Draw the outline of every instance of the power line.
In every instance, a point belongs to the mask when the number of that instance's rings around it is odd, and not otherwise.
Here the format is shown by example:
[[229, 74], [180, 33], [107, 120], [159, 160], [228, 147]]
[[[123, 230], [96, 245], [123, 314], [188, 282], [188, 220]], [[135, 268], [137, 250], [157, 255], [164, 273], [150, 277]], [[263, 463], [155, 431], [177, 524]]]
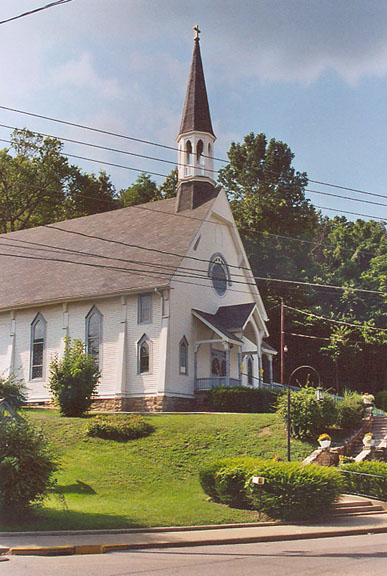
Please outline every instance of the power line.
[[[134, 137], [81, 124], [60, 119], [9, 107], [0, 104], [0, 109], [24, 115], [74, 127], [123, 139], [136, 142], [154, 146], [178, 152], [178, 148], [158, 143], [152, 141]], [[317, 184], [321, 185], [359, 193], [369, 195], [375, 196], [387, 199], [387, 196], [363, 190], [325, 182], [318, 180], [314, 180], [308, 177], [308, 181]], [[211, 158], [213, 160], [228, 164], [230, 160], [202, 154], [203, 157]]]
[[328, 322], [353, 327], [359, 329], [365, 328], [371, 330], [383, 332], [387, 332], [387, 329], [385, 329], [369, 326], [364, 326], [357, 324], [332, 319], [317, 315], [313, 313], [302, 310], [286, 305], [283, 306], [288, 309], [289, 309], [304, 315], [312, 317]]
[[[54, 135], [41, 132], [36, 132], [32, 131], [33, 134], [38, 134], [45, 137], [54, 138], [63, 142], [67, 142], [107, 151], [117, 153], [167, 164], [179, 167], [178, 166], [191, 168], [191, 164], [179, 163], [161, 158], [127, 151], [111, 147], [105, 146], [83, 141]], [[305, 191], [306, 192], [344, 199], [355, 202], [379, 206], [387, 207], [387, 204], [350, 197], [306, 188]], [[63, 152], [64, 155], [67, 156], [94, 162], [99, 162], [101, 161], [90, 158], [86, 158], [81, 156], [77, 156]], [[15, 130], [20, 130], [18, 127], [12, 126], [0, 123], [0, 127]], [[220, 170], [214, 170], [206, 167], [205, 171], [217, 174]], [[152, 175], [167, 177], [167, 175], [163, 175], [159, 173], [150, 172], [143, 170]], [[4, 139], [0, 139], [1, 142], [12, 143], [12, 141]], [[110, 164], [115, 167], [125, 168], [123, 165]], [[127, 167], [126, 169], [140, 172], [140, 169], [136, 169]], [[375, 196], [380, 196], [387, 199], [387, 197], [375, 194]], [[368, 194], [374, 196], [373, 192]]]
[[[250, 228], [245, 230], [231, 223], [228, 225], [239, 231], [244, 231], [250, 233], [254, 233], [276, 238], [307, 244], [317, 247], [322, 247], [336, 249], [337, 246], [323, 242], [298, 238], [293, 237]], [[113, 199], [100, 198], [80, 193], [76, 191], [76, 198], [82, 198], [104, 203], [112, 206]], [[50, 193], [56, 194], [61, 196], [66, 195], [65, 191], [53, 188], [28, 184], [28, 187], [39, 190], [43, 190]], [[197, 220], [203, 222], [208, 221], [204, 219], [180, 213], [175, 213], [172, 215], [179, 217]], [[358, 250], [356, 247], [356, 253], [362, 254], [373, 257], [377, 257], [377, 254], [363, 250]], [[339, 251], [349, 252], [353, 254], [354, 250], [350, 248], [346, 248], [341, 246]], [[131, 207], [144, 210], [151, 210], [151, 208], [147, 208], [143, 205], [136, 205]], [[219, 224], [208, 220], [209, 223], [217, 225]], [[0, 141], [9, 142], [5, 140], [0, 139]], [[166, 214], [171, 215], [170, 213], [164, 212]]]
[[315, 207], [323, 210], [327, 210], [336, 212], [358, 216], [368, 218], [375, 220], [375, 219], [380, 221], [385, 224], [387, 223], [387, 219], [386, 218], [382, 218], [377, 216], [360, 213], [352, 212], [354, 211], [349, 211], [333, 208], [322, 206], [315, 205]]
[[73, 0], [57, 0], [46, 5], [29, 11], [21, 14], [2, 21], [0, 21], [0, 24], [2, 24], [10, 22], [36, 13], [47, 9], [67, 3]]
[[[176, 274], [175, 270], [180, 269], [184, 274], [177, 274], [182, 277], [195, 278], [202, 274], [206, 275], [198, 277], [207, 279], [208, 269], [198, 269], [186, 266], [176, 266], [169, 264], [115, 257], [93, 252], [88, 252], [42, 243], [17, 239], [4, 238], [0, 237], [0, 241], [7, 240], [5, 246], [14, 247], [21, 247], [17, 244], [12, 244], [12, 241], [29, 245], [27, 249], [34, 250], [45, 251], [50, 250], [74, 254], [96, 258], [116, 261], [143, 266], [150, 266], [166, 270], [165, 274]], [[293, 280], [252, 276], [256, 280], [281, 283], [304, 286], [310, 288], [321, 288], [329, 290], [351, 290], [357, 293], [362, 293], [386, 296], [387, 294], [378, 291], [356, 288], [341, 287], [334, 285], [322, 284]], [[242, 284], [246, 286], [252, 286], [256, 287], [256, 283], [246, 281], [244, 275], [234, 273], [232, 277], [232, 282], [236, 284]], [[190, 258], [191, 257], [166, 251], [162, 251], [163, 255], [171, 256], [181, 258]], [[161, 252], [158, 250], [141, 247], [127, 243], [120, 243], [128, 247], [144, 249], [151, 251]], [[204, 259], [195, 257], [196, 260], [207, 265], [211, 264], [211, 260]], [[250, 268], [244, 268], [233, 265], [228, 266], [251, 272]], [[104, 238], [79, 233], [84, 236], [101, 240]], [[53, 228], [65, 232], [62, 228], [50, 225], [47, 228]], [[73, 234], [77, 234], [77, 231], [65, 231]], [[109, 242], [116, 244], [118, 241], [109, 240]], [[153, 275], [158, 272], [150, 271]], [[244, 280], [237, 280], [241, 278]]]
[[[63, 154], [69, 157], [106, 165], [113, 167], [119, 168], [140, 173], [144, 173], [144, 170], [106, 161], [95, 159], [88, 157], [66, 153]], [[315, 207], [320, 209], [333, 211], [345, 214], [349, 214], [380, 221], [386, 224], [387, 220], [377, 216], [338, 209], [339, 208], [332, 208], [315, 205]], [[166, 178], [169, 176], [167, 175], [156, 172], [146, 171], [146, 173], [151, 175], [160, 176]], [[10, 140], [0, 139], [0, 141], [10, 143]]]

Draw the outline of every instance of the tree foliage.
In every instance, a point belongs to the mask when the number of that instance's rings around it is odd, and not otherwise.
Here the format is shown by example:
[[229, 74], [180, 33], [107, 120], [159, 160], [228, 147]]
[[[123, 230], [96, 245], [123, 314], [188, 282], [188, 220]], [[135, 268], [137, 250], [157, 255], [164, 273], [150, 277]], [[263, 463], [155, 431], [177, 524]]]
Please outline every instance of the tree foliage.
[[11, 137], [11, 146], [0, 151], [0, 229], [2, 233], [46, 224], [57, 221], [114, 209], [117, 205], [115, 198], [115, 190], [108, 176], [102, 171], [99, 176], [82, 172], [78, 167], [69, 164], [67, 157], [63, 153], [63, 145], [57, 138], [45, 137], [25, 129], [14, 131]]
[[77, 417], [83, 416], [90, 407], [100, 378], [100, 372], [92, 357], [86, 354], [83, 342], [79, 340], [74, 340], [73, 346], [71, 346], [71, 339], [66, 336], [64, 353], [62, 359], [56, 354], [50, 364], [49, 387], [59, 407], [60, 412], [62, 416]]

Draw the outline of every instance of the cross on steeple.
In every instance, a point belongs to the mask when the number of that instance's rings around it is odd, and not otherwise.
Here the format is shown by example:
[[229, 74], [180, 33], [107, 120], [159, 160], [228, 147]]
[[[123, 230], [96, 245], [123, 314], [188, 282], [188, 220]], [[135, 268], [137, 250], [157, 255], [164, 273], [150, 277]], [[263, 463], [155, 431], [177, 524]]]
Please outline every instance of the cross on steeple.
[[198, 41], [200, 40], [199, 35], [201, 32], [198, 25], [196, 24], [193, 28], [193, 29], [195, 32], [194, 40], [198, 40]]

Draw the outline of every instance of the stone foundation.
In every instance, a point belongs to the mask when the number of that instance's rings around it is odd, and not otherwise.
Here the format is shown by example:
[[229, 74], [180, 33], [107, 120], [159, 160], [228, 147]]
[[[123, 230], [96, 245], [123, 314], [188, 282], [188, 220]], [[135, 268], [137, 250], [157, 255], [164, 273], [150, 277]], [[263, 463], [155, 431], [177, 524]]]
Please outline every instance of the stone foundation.
[[[103, 398], [96, 398], [91, 405], [91, 410], [101, 412], [189, 412], [197, 410], [196, 398], [185, 398], [161, 396], [153, 396], [151, 397], [138, 397], [116, 398], [105, 399]], [[55, 408], [54, 401], [28, 402], [27, 406], [33, 408]]]
[[99, 398], [94, 401], [90, 410], [101, 411], [109, 411], [118, 412], [122, 411], [129, 412], [189, 412], [195, 410], [195, 400], [188, 398], [169, 397], [163, 396], [154, 396], [150, 397], [133, 397], [114, 399], [105, 399]]

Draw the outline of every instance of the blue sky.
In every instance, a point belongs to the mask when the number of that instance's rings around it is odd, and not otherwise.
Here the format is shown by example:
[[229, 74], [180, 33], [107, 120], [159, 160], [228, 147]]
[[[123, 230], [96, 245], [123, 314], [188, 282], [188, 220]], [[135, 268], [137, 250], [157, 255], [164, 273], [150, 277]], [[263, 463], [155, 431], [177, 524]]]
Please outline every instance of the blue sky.
[[[314, 179], [368, 191], [386, 197], [387, 103], [387, 2], [382, 0], [220, 0], [74, 0], [65, 4], [0, 26], [0, 105], [20, 109], [174, 146], [180, 119], [193, 44], [192, 26], [198, 22], [201, 29], [201, 47], [214, 129], [217, 136], [215, 156], [224, 158], [232, 140], [240, 142], [249, 131], [260, 132], [288, 143], [295, 155], [294, 166]], [[134, 143], [0, 110], [0, 123], [104, 145], [176, 161], [174, 152]], [[379, 206], [307, 193], [314, 204], [387, 218], [386, 199], [325, 188], [310, 184], [310, 188], [386, 204]], [[65, 152], [167, 174], [171, 168], [167, 165], [66, 143]], [[105, 168], [118, 190], [131, 184], [138, 176], [135, 172], [112, 168], [97, 162], [72, 160], [91, 173]], [[0, 21], [46, 4], [46, 0], [0, 0]], [[0, 138], [8, 139], [10, 130], [0, 127]]]

